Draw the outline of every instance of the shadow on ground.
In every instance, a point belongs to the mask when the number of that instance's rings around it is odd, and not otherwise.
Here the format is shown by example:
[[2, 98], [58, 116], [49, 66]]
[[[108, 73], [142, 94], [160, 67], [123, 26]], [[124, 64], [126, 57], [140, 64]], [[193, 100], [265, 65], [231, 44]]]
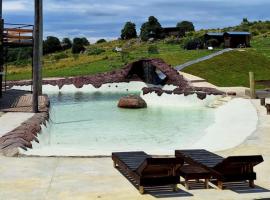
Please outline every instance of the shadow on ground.
[[[157, 187], [145, 187], [145, 194], [148, 194], [153, 196], [157, 198], [162, 198], [179, 197], [189, 197], [193, 196], [193, 195], [185, 191], [178, 189], [177, 193], [176, 191], [175, 193], [170, 186], [159, 186]], [[116, 169], [131, 183], [134, 187], [138, 189], [139, 188], [138, 184], [136, 184], [135, 180], [126, 173], [119, 168]]]
[[270, 190], [269, 190], [265, 188], [263, 188], [259, 186], [255, 185], [255, 188], [253, 188], [249, 187], [249, 183], [247, 182], [236, 182], [232, 183], [228, 183], [224, 184], [226, 190], [227, 189], [228, 189], [235, 192], [239, 194], [244, 194], [261, 193], [270, 192]]

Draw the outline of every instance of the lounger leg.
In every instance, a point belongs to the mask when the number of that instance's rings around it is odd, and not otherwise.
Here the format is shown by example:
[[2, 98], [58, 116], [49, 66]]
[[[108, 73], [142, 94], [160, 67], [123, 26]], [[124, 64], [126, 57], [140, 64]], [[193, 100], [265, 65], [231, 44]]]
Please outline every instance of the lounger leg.
[[223, 190], [223, 182], [222, 181], [218, 181], [218, 188], [221, 190]]
[[144, 194], [145, 191], [143, 186], [139, 186], [139, 190], [140, 194]]
[[209, 189], [209, 179], [205, 179], [205, 189]]
[[173, 184], [175, 185], [172, 185], [173, 192], [177, 192], [178, 190], [177, 184]]
[[200, 183], [200, 179], [196, 179], [196, 183]]
[[116, 168], [117, 166], [116, 162], [114, 160], [113, 165], [113, 167]]
[[188, 180], [185, 179], [185, 187], [188, 191], [189, 189], [189, 184]]
[[255, 188], [255, 185], [254, 180], [249, 180], [249, 185], [251, 188]]

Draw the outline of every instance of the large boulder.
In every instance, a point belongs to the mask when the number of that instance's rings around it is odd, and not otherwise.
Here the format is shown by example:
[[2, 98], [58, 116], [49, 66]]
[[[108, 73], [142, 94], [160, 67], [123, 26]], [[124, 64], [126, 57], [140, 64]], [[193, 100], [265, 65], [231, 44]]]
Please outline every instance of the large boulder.
[[131, 95], [123, 97], [119, 100], [118, 107], [123, 108], [136, 109], [145, 108], [147, 107], [147, 103], [139, 96], [135, 95]]

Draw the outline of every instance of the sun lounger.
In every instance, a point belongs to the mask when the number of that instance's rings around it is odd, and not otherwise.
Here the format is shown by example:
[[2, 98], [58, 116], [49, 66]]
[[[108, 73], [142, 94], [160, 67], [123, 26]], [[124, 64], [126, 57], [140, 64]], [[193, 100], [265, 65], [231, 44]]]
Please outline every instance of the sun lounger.
[[112, 158], [114, 162], [114, 167], [118, 167], [121, 172], [129, 177], [129, 180], [137, 185], [141, 194], [143, 194], [145, 187], [164, 186], [170, 185], [173, 189], [173, 191], [177, 191], [177, 186], [180, 182], [179, 168], [183, 165], [183, 160], [179, 158], [155, 158], [149, 155], [144, 152], [122, 152], [120, 153], [112, 153]]
[[264, 161], [262, 155], [248, 156], [233, 156], [226, 158], [224, 158], [211, 152], [204, 150], [176, 150], [175, 153], [176, 157], [183, 159], [187, 163], [191, 165], [203, 168], [211, 173], [211, 179], [217, 181], [218, 188], [223, 189], [223, 182], [230, 182], [249, 181], [250, 187], [254, 187], [254, 180], [256, 180], [256, 174], [253, 169], [253, 167]]

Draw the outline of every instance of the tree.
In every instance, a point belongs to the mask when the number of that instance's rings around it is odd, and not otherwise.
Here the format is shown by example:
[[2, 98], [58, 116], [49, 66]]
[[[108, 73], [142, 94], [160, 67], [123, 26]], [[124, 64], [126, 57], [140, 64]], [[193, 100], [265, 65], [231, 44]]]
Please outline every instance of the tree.
[[62, 46], [63, 50], [66, 50], [72, 48], [72, 43], [70, 39], [68, 38], [63, 38], [62, 42]]
[[141, 28], [141, 33], [140, 35], [142, 40], [145, 41], [149, 40], [151, 38], [157, 39], [161, 39], [164, 38], [163, 30], [160, 23], [159, 22], [154, 16], [150, 16], [147, 22], [144, 23]]
[[87, 38], [84, 37], [82, 38], [81, 39], [84, 46], [89, 46], [90, 44], [90, 43]]
[[189, 21], [184, 21], [177, 23], [177, 27], [178, 27], [186, 32], [196, 31], [195, 30], [195, 28], [193, 23]]
[[100, 39], [95, 43], [99, 44], [101, 43], [105, 43], [108, 42], [104, 39]]
[[56, 52], [62, 50], [62, 47], [60, 41], [57, 37], [52, 36], [48, 36], [46, 40], [44, 42], [43, 51], [44, 49], [44, 54], [47, 54]]
[[85, 51], [85, 46], [84, 48], [85, 44], [84, 46], [85, 40], [84, 42], [83, 38], [74, 38], [72, 48], [72, 53], [74, 54], [78, 54]]
[[121, 39], [126, 40], [134, 38], [138, 37], [137, 36], [136, 26], [135, 24], [131, 22], [127, 22], [121, 32]]

